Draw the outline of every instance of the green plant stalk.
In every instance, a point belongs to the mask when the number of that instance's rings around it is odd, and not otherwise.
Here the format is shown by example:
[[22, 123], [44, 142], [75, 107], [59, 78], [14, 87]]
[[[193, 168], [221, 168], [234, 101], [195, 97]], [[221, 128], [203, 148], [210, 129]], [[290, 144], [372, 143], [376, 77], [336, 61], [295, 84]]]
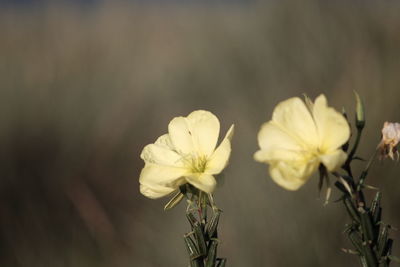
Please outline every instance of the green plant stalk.
[[184, 235], [185, 246], [186, 246], [189, 256], [190, 262], [190, 267], [224, 267], [226, 263], [226, 258], [217, 258], [217, 250], [219, 241], [218, 238], [218, 233], [217, 229], [221, 212], [215, 204], [211, 194], [207, 194], [189, 185], [185, 185], [186, 188], [181, 188], [182, 195], [183, 193], [188, 201], [188, 205], [186, 215], [191, 227], [191, 231]]
[[[393, 244], [393, 240], [387, 237], [390, 226], [386, 225], [381, 221], [382, 212], [381, 201], [381, 193], [378, 191], [370, 206], [367, 205], [363, 190], [366, 188], [365, 183], [369, 170], [376, 158], [377, 149], [370, 158], [357, 180], [353, 174], [351, 164], [356, 157], [355, 156], [360, 143], [363, 129], [365, 125], [365, 112], [363, 102], [359, 96], [355, 91], [356, 101], [356, 114], [355, 123], [357, 130], [356, 138], [353, 146], [342, 168], [349, 175], [345, 178], [337, 173], [332, 173], [340, 179], [335, 184], [340, 191], [343, 192], [342, 201], [351, 220], [351, 224], [347, 228], [348, 237], [360, 259], [361, 266], [368, 267], [389, 266], [390, 261], [398, 259], [391, 255], [391, 249]], [[348, 147], [348, 142], [346, 148]]]
[[[353, 176], [350, 165], [352, 160], [346, 161], [343, 168], [349, 175], [352, 192], [345, 191], [342, 186], [337, 186], [343, 193], [343, 203], [352, 222], [348, 228], [351, 229], [348, 233], [348, 237], [355, 249], [360, 259], [361, 266], [368, 267], [389, 266], [391, 259], [395, 258], [390, 253], [393, 240], [388, 238], [388, 226], [384, 225], [381, 221], [382, 208], [380, 203], [381, 193], [378, 191], [370, 206], [367, 206], [364, 195], [365, 181], [367, 177], [369, 170], [373, 163], [376, 157], [376, 150], [367, 163], [364, 169], [357, 180]], [[357, 139], [350, 154], [353, 159], [357, 148], [361, 134], [357, 134]]]

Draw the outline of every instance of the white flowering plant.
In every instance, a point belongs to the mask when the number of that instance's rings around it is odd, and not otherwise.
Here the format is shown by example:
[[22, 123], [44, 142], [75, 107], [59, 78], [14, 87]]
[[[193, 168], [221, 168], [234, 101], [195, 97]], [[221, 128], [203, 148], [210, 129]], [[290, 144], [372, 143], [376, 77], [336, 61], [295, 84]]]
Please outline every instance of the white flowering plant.
[[365, 181], [369, 170], [379, 151], [381, 158], [394, 158], [395, 153], [398, 158], [397, 146], [400, 140], [400, 124], [386, 122], [382, 131], [382, 140], [361, 173], [357, 175], [352, 170], [352, 164], [354, 160], [363, 160], [356, 155], [365, 123], [364, 105], [356, 92], [356, 115], [355, 124], [357, 132], [354, 142], [350, 149], [351, 128], [345, 112], [340, 113], [333, 108], [328, 106], [325, 95], [319, 95], [313, 103], [306, 95], [304, 101], [297, 97], [286, 100], [278, 104], [273, 112], [272, 119], [262, 125], [258, 135], [258, 140], [260, 148], [254, 155], [255, 160], [269, 165], [269, 174], [276, 183], [287, 190], [298, 190], [312, 175], [318, 171], [320, 176], [319, 191], [325, 182], [327, 186], [326, 202], [327, 204], [331, 193], [330, 174], [337, 178], [335, 185], [342, 194], [340, 199], [351, 219], [351, 223], [347, 224], [345, 232], [353, 246], [353, 249], [342, 249], [346, 252], [358, 255], [362, 266], [367, 267], [389, 266], [392, 261], [400, 260], [391, 254], [393, 240], [387, 236], [391, 226], [382, 221], [381, 193], [378, 191], [368, 207], [363, 190], [367, 188], [377, 190], [377, 188], [367, 185]]
[[140, 184], [140, 192], [147, 197], [154, 199], [174, 194], [163, 209], [168, 210], [174, 207], [186, 197], [188, 205], [186, 211], [186, 215], [192, 230], [183, 236], [189, 255], [190, 266], [223, 267], [226, 263], [226, 258], [217, 258], [217, 247], [219, 242], [217, 228], [221, 211], [214, 202], [213, 194], [217, 183], [215, 176], [221, 173], [228, 163], [231, 152], [231, 141], [234, 129], [234, 124], [230, 127], [222, 142], [217, 146], [220, 129], [220, 123], [217, 117], [209, 111], [199, 110], [191, 112], [187, 117], [176, 117], [169, 123], [168, 133], [161, 136], [152, 144], [145, 146], [140, 156], [144, 160], [145, 165], [141, 172], [139, 180]]
[[[357, 174], [352, 170], [353, 160], [364, 160], [356, 154], [365, 124], [364, 105], [356, 92], [355, 141], [351, 142], [351, 125], [344, 110], [340, 112], [329, 106], [326, 97], [322, 94], [313, 101], [306, 95], [304, 101], [297, 96], [278, 103], [273, 112], [272, 119], [262, 125], [258, 135], [258, 141], [260, 148], [254, 155], [255, 160], [269, 165], [269, 174], [275, 183], [284, 188], [292, 191], [300, 189], [315, 173], [319, 173], [319, 192], [326, 185], [326, 193], [325, 204], [329, 202], [332, 189], [330, 177], [336, 177], [334, 184], [342, 196], [336, 202], [342, 202], [350, 218], [351, 222], [346, 225], [345, 232], [354, 248], [342, 250], [348, 253], [358, 255], [362, 267], [376, 267], [387, 266], [394, 261], [400, 260], [391, 253], [394, 240], [388, 237], [391, 226], [382, 222], [381, 192], [376, 188], [365, 183], [369, 170], [377, 156], [381, 159], [400, 157], [397, 147], [400, 142], [400, 123], [385, 122], [382, 132], [382, 139], [361, 173]], [[217, 146], [220, 129], [220, 123], [217, 117], [209, 111], [197, 110], [184, 117], [176, 117], [168, 124], [168, 133], [161, 136], [153, 143], [144, 147], [141, 156], [145, 163], [139, 178], [140, 192], [145, 196], [153, 199], [172, 196], [163, 209], [168, 210], [179, 204], [185, 198], [187, 203], [186, 216], [192, 230], [184, 235], [184, 240], [189, 256], [190, 267], [225, 267], [227, 258], [219, 258], [216, 251], [220, 241], [218, 237], [218, 227], [221, 211], [216, 205], [213, 196], [217, 183], [216, 176], [222, 172], [229, 162], [234, 125], [230, 127], [221, 143]], [[364, 191], [366, 189], [378, 190], [368, 206]]]

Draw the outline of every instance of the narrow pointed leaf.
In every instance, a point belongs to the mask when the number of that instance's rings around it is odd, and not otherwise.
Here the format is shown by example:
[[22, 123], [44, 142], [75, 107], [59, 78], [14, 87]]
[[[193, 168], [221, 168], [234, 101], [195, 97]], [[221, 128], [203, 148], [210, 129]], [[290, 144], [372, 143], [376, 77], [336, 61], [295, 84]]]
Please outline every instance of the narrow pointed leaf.
[[185, 244], [189, 254], [191, 260], [195, 259], [201, 256], [201, 255], [199, 252], [199, 250], [193, 239], [192, 239], [190, 235], [192, 235], [191, 233], [184, 236], [184, 238]]
[[171, 209], [181, 202], [184, 197], [184, 196], [179, 190], [168, 202], [165, 206], [164, 209], [166, 211]]
[[198, 223], [197, 219], [195, 217], [191, 212], [187, 212], [186, 215], [187, 219], [189, 222], [193, 230], [195, 224]]
[[354, 247], [356, 248], [359, 253], [361, 253], [363, 252], [363, 248], [362, 241], [361, 237], [359, 233], [355, 231], [351, 231], [348, 235], [349, 238]]
[[204, 233], [202, 227], [199, 223], [196, 223], [193, 228], [193, 229], [196, 239], [199, 249], [200, 254], [202, 255], [206, 255], [207, 251], [207, 248], [204, 236]]
[[360, 218], [358, 213], [354, 205], [349, 197], [345, 197], [343, 200], [345, 206], [348, 213], [352, 219], [358, 223], [360, 223]]
[[366, 259], [364, 256], [361, 256], [360, 259], [362, 267], [369, 267]]
[[[349, 195], [349, 192], [348, 191], [343, 184], [338, 181], [337, 180], [334, 184], [341, 192], [347, 195]], [[342, 196], [341, 200], [343, 198]]]
[[390, 239], [390, 237], [387, 241], [385, 249], [383, 253], [383, 257], [384, 256], [392, 255], [391, 254], [393, 243], [393, 239]]
[[372, 250], [369, 244], [365, 244], [364, 247], [364, 252], [365, 258], [367, 262], [367, 266], [370, 267], [376, 267], [378, 266], [378, 262], [375, 255]]
[[375, 213], [374, 213], [372, 218], [374, 223], [376, 224], [374, 225], [378, 225], [381, 220], [382, 213], [382, 209], [380, 206]]
[[374, 230], [370, 215], [364, 209], [360, 208], [360, 215], [362, 231], [364, 235], [364, 241], [371, 242], [375, 241], [374, 240]]
[[357, 160], [365, 162], [367, 160], [358, 156], [354, 156], [353, 159], [353, 160]]
[[206, 230], [209, 237], [210, 238], [214, 237], [214, 235], [216, 231], [219, 221], [220, 215], [220, 211], [216, 211], [213, 215], [210, 221], [207, 225], [207, 229]]
[[218, 258], [217, 261], [217, 267], [225, 267], [226, 265], [227, 259], [225, 258]]
[[[378, 221], [378, 217], [380, 217], [380, 212], [379, 212], [381, 208], [380, 205], [381, 197], [382, 197], [380, 192], [378, 191], [375, 195], [374, 199], [372, 201], [370, 210], [371, 214], [372, 218], [373, 217], [375, 225]], [[380, 218], [379, 219], [380, 221]]]
[[206, 263], [205, 267], [214, 267], [216, 262], [217, 250], [218, 241], [216, 240], [212, 240], [208, 251]]
[[384, 250], [385, 249], [388, 238], [388, 226], [384, 224], [380, 230], [377, 243], [378, 245], [378, 255], [379, 257], [383, 256]]
[[389, 255], [388, 258], [392, 261], [397, 262], [395, 263], [400, 263], [400, 258], [392, 255]]

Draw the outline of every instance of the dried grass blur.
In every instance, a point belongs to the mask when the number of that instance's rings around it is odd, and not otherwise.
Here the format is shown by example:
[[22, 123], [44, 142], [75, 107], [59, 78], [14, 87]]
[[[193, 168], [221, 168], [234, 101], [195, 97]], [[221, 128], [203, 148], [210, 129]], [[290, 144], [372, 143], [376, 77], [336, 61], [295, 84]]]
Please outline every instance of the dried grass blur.
[[[233, 121], [237, 127], [231, 164], [225, 173], [224, 184], [217, 191], [217, 201], [223, 209], [220, 253], [227, 257], [229, 266], [353, 266], [357, 264], [355, 257], [342, 253], [339, 248], [349, 245], [341, 234], [346, 217], [340, 205], [331, 204], [324, 208], [317, 194], [317, 178], [296, 193], [286, 192], [274, 184], [267, 176], [266, 167], [252, 161], [252, 154], [257, 149], [256, 134], [262, 122], [268, 120], [274, 105], [285, 98], [306, 93], [314, 97], [323, 91], [335, 107], [345, 106], [353, 117], [353, 88], [364, 98], [367, 108], [367, 126], [362, 144], [362, 156], [367, 157], [379, 142], [380, 128], [384, 121], [399, 121], [400, 47], [400, 5], [395, 1], [308, 1], [272, 1], [261, 3], [206, 5], [194, 4], [107, 4], [81, 9], [77, 6], [51, 5], [36, 7], [3, 7], [0, 11], [0, 121], [1, 169], [0, 192], [0, 266], [12, 267], [169, 266], [186, 266], [186, 256], [181, 235], [188, 229], [181, 206], [168, 213], [162, 212], [163, 202], [146, 199], [138, 193], [138, 177], [142, 164], [139, 155], [143, 146], [165, 132], [170, 119], [199, 108], [211, 110], [222, 119], [223, 133]], [[384, 162], [376, 165], [369, 181], [382, 189], [384, 200], [384, 220], [400, 228], [399, 164]], [[400, 254], [400, 234], [394, 231], [396, 255]]]

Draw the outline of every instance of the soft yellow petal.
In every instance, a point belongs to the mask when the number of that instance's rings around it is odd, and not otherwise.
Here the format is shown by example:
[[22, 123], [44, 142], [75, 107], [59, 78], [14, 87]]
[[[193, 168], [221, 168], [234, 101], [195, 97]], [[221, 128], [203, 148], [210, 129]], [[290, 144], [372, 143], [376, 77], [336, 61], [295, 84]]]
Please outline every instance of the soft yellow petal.
[[303, 185], [318, 168], [321, 162], [325, 165], [328, 170], [332, 171], [338, 168], [345, 162], [347, 155], [340, 148], [348, 139], [350, 135], [350, 130], [346, 120], [341, 114], [332, 108], [328, 107], [325, 96], [321, 95], [316, 100], [313, 105], [307, 96], [306, 99], [306, 104], [298, 98], [292, 98], [282, 102], [275, 108], [272, 120], [262, 126], [258, 136], [258, 141], [261, 149], [254, 154], [255, 160], [270, 164], [270, 174], [273, 180], [283, 187], [289, 190], [296, 190]]
[[259, 150], [255, 152], [253, 157], [255, 161], [261, 162], [263, 163], [267, 163], [269, 159], [268, 154], [269, 156], [269, 151], [261, 150]]
[[343, 165], [347, 158], [347, 155], [343, 150], [339, 149], [337, 150], [320, 156], [320, 159], [323, 164], [330, 172], [334, 171], [338, 169]]
[[304, 148], [303, 142], [300, 142], [294, 134], [287, 131], [274, 121], [269, 121], [271, 122], [264, 123], [261, 128], [258, 134], [258, 142], [261, 149], [265, 150], [277, 148], [285, 149], [290, 150], [300, 150]]
[[320, 148], [324, 153], [333, 151], [337, 149], [347, 142], [350, 136], [350, 129], [348, 124], [346, 120], [343, 115], [334, 109], [327, 106], [327, 101], [325, 95], [321, 95], [317, 97], [314, 104], [313, 113], [314, 118], [320, 138]]
[[299, 189], [307, 180], [304, 180], [293, 177], [289, 179], [286, 176], [284, 169], [281, 169], [277, 167], [270, 166], [269, 172], [272, 179], [275, 183], [287, 190], [289, 190], [294, 191]]
[[191, 136], [192, 136], [195, 149], [202, 155], [208, 156], [212, 154], [216, 146], [219, 137], [220, 125], [219, 121], [215, 115], [210, 112], [202, 110], [194, 111], [187, 116], [187, 119]]
[[182, 117], [176, 117], [169, 123], [168, 128], [170, 140], [173, 146], [176, 150], [179, 153], [184, 155], [187, 154], [191, 154], [194, 150], [193, 142], [188, 122], [187, 122], [186, 118]]
[[233, 136], [234, 130], [234, 125], [232, 125], [228, 131], [225, 137], [221, 143], [208, 160], [206, 168], [206, 173], [211, 174], [219, 174], [226, 166], [228, 162], [230, 156], [231, 150], [231, 140]]
[[300, 157], [304, 157], [303, 153], [301, 151], [289, 150], [277, 148], [274, 149], [262, 150], [257, 151], [254, 155], [254, 159], [259, 162], [268, 163], [272, 161], [289, 161], [287, 162], [295, 161]]
[[294, 137], [298, 143], [303, 143], [308, 146], [312, 147], [316, 147], [318, 144], [318, 137], [316, 127], [313, 119], [307, 107], [303, 101], [300, 98], [296, 97], [295, 98], [291, 98], [280, 103], [276, 107], [273, 112], [272, 120], [281, 127], [281, 129], [288, 133], [289, 135]]
[[175, 189], [179, 187], [184, 181], [183, 177], [189, 173], [186, 169], [182, 168], [173, 167], [160, 165], [149, 163], [147, 163], [141, 172], [139, 180], [140, 184], [146, 185], [148, 187], [155, 188], [159, 186], [172, 188]]
[[143, 150], [141, 154], [141, 158], [147, 163], [153, 163], [161, 165], [179, 167], [184, 167], [183, 163], [182, 156], [177, 153], [176, 152], [171, 150], [166, 146], [155, 144], [148, 144]]
[[319, 162], [311, 162], [301, 165], [291, 163], [287, 163], [283, 161], [279, 161], [274, 164], [271, 164], [269, 171], [270, 175], [275, 182], [282, 187], [288, 190], [293, 190], [291, 191], [297, 190], [306, 182], [307, 182], [310, 177], [317, 169], [319, 165]]
[[294, 161], [300, 156], [299, 154], [303, 153], [307, 148], [304, 143], [299, 142], [297, 137], [286, 131], [278, 124], [274, 121], [270, 121], [270, 122], [263, 124], [260, 131], [258, 135], [258, 142], [261, 149], [255, 153], [254, 157], [256, 161], [263, 162], [275, 161], [279, 160]]
[[161, 136], [156, 140], [155, 144], [161, 146], [170, 150], [175, 150], [175, 149], [171, 141], [169, 134], [165, 134]]
[[186, 117], [175, 117], [170, 123], [168, 127], [170, 140], [177, 152], [183, 154], [198, 155], [196, 156], [202, 155], [207, 156], [211, 155], [215, 148], [218, 140], [220, 126], [219, 121], [210, 111], [198, 110], [191, 113]]
[[177, 189], [170, 187], [154, 184], [140, 184], [140, 192], [145, 196], [149, 198], [155, 199], [163, 197], [170, 194], [171, 193]]
[[216, 186], [216, 182], [215, 178], [211, 175], [207, 174], [194, 174], [186, 177], [186, 181], [194, 186], [199, 189], [207, 193], [212, 193], [214, 190]]

